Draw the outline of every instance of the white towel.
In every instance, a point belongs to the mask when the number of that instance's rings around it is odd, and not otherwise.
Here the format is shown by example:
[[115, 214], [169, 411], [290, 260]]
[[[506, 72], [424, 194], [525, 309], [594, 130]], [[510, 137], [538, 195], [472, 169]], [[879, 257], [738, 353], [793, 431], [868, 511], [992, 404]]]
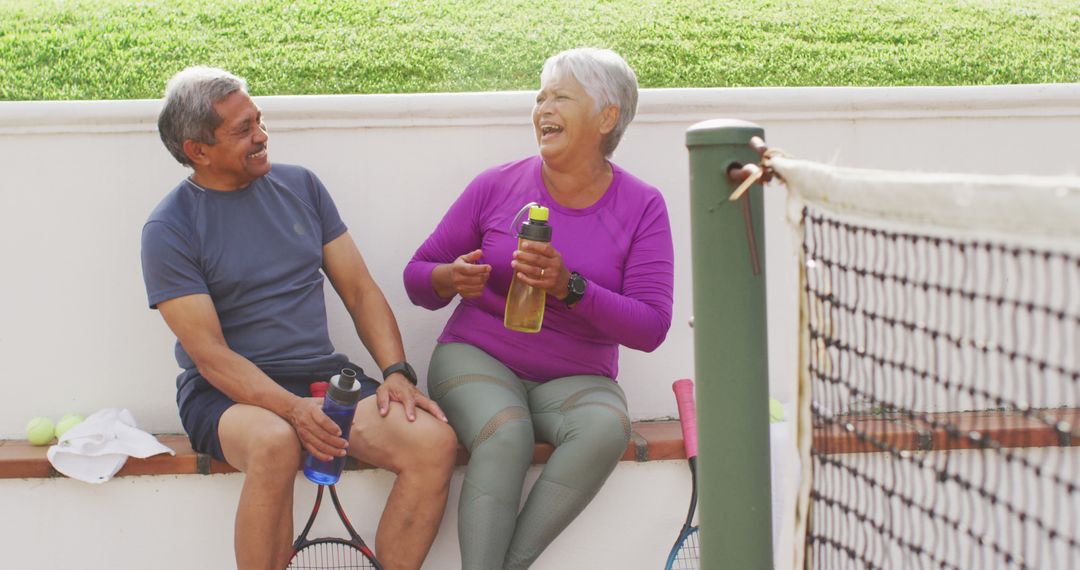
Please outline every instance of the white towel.
[[47, 458], [55, 469], [62, 474], [81, 481], [98, 484], [109, 481], [121, 468], [129, 457], [145, 458], [162, 453], [176, 455], [174, 451], [160, 443], [150, 434], [138, 429], [133, 415], [126, 409], [107, 408], [96, 412], [63, 434], [57, 443], [48, 449]]

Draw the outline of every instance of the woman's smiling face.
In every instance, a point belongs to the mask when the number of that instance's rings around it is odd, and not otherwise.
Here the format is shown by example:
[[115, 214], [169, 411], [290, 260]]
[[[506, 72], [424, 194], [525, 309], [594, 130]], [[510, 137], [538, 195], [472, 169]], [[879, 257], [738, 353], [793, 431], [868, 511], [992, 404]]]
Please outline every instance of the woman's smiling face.
[[602, 132], [602, 114], [597, 112], [595, 101], [572, 75], [565, 73], [563, 77], [550, 77], [541, 84], [531, 116], [541, 155], [548, 163], [588, 157], [595, 160], [603, 160], [602, 141], [606, 133]]

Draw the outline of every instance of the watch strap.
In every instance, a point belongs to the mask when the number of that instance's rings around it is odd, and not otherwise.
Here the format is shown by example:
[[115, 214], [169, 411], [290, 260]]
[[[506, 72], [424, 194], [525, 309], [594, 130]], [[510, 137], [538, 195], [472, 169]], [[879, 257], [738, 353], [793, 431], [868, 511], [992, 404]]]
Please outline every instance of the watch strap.
[[584, 294], [587, 282], [577, 271], [571, 273], [568, 283], [568, 293], [563, 301], [569, 309], [582, 298]]
[[389, 366], [382, 371], [384, 381], [391, 375], [399, 372], [403, 374], [410, 383], [417, 385], [418, 381], [414, 370], [410, 364], [406, 361], [402, 361]]

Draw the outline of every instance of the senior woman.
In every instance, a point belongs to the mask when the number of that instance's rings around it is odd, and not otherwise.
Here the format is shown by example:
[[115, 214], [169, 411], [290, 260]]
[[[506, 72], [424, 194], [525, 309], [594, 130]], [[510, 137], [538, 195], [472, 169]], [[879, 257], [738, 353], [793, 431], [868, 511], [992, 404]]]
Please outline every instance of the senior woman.
[[[403, 280], [413, 303], [434, 310], [446, 306], [456, 295], [462, 297], [440, 336], [429, 367], [428, 388], [471, 453], [459, 504], [459, 535], [464, 569], [525, 569], [590, 502], [623, 455], [631, 432], [625, 395], [616, 382], [619, 345], [650, 352], [663, 342], [672, 318], [673, 250], [667, 209], [660, 192], [608, 160], [637, 110], [636, 75], [620, 56], [609, 50], [585, 48], [561, 52], [545, 61], [532, 117], [540, 155], [487, 169], [470, 183], [407, 265]], [[534, 334], [504, 329], [502, 314], [512, 276], [548, 292], [542, 331]], [[553, 237], [551, 243], [524, 242], [519, 251], [512, 227], [519, 224], [516, 215], [530, 201], [549, 208]], [[556, 446], [519, 514], [518, 507], [535, 440]]]

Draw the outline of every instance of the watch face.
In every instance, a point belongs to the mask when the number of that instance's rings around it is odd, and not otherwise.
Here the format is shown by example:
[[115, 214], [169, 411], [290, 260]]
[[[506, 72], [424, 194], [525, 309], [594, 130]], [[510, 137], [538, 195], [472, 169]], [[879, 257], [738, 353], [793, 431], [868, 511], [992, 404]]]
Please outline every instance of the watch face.
[[580, 275], [574, 274], [571, 278], [568, 284], [570, 291], [576, 294], [580, 295], [584, 293], [586, 282]]

